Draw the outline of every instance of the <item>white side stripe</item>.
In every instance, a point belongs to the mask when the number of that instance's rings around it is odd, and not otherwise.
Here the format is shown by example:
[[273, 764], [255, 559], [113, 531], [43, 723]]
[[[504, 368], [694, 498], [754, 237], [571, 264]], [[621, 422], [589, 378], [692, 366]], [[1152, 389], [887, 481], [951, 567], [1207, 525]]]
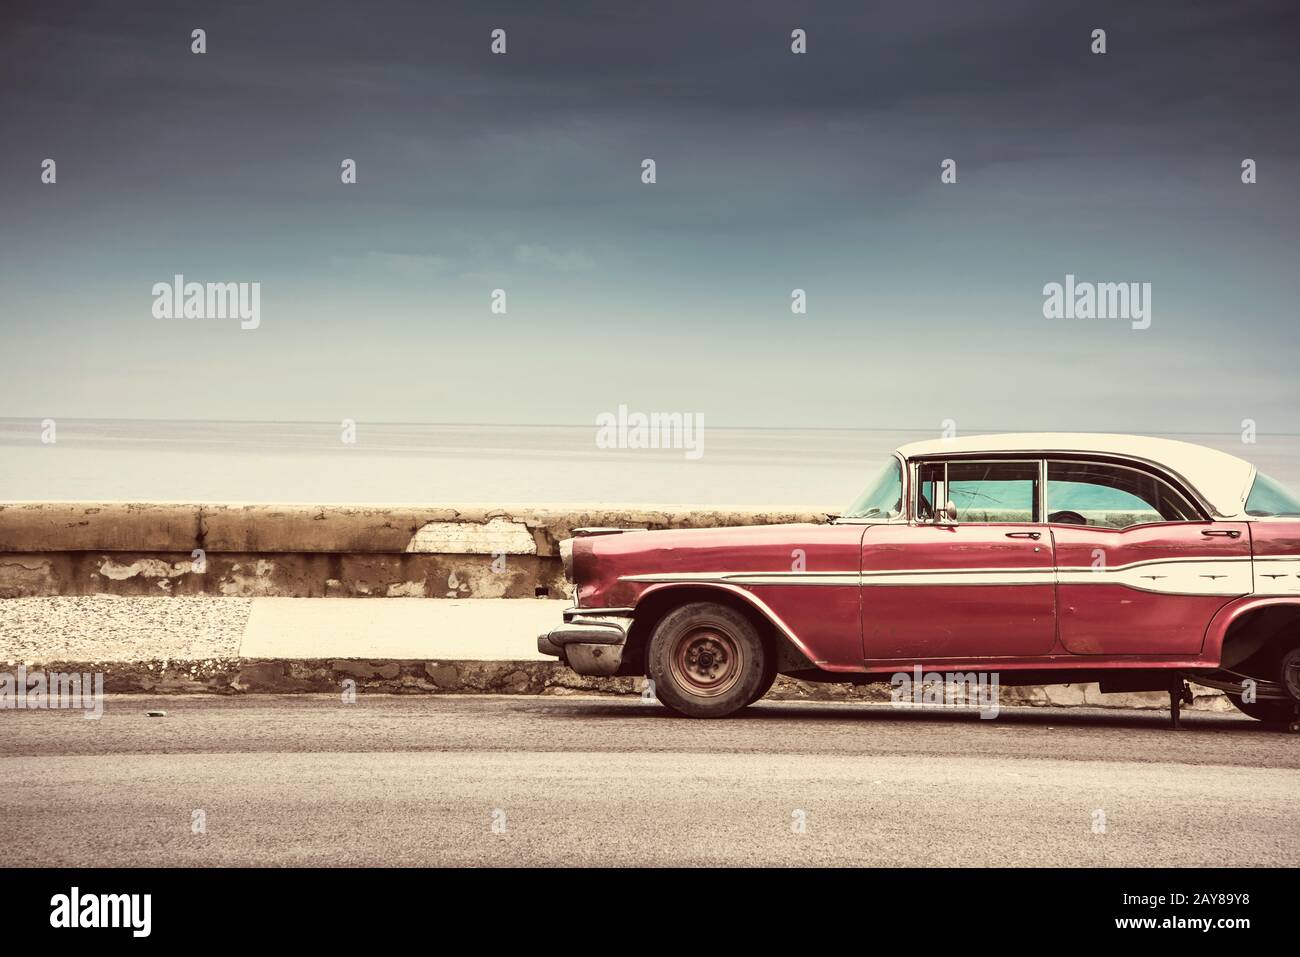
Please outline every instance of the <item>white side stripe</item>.
[[1157, 593], [1192, 595], [1243, 595], [1251, 593], [1253, 583], [1249, 560], [1228, 560], [1182, 561], [1177, 560], [1144, 562], [1116, 568], [1063, 568], [1058, 571], [1058, 584], [1065, 585], [1118, 584], [1135, 590]]
[[1255, 593], [1266, 595], [1291, 595], [1300, 594], [1300, 558], [1272, 557], [1274, 558], [1256, 559], [1254, 568], [1255, 574]]
[[[621, 577], [622, 581], [645, 583], [675, 582], [679, 583], [706, 582], [748, 586], [782, 585], [860, 587], [1072, 585], [1117, 585], [1144, 592], [1190, 595], [1246, 595], [1255, 590], [1250, 557], [1222, 559], [1178, 558], [1139, 561], [1116, 566], [944, 569], [911, 569], [866, 571], [657, 573]], [[1261, 594], [1300, 594], [1300, 565], [1292, 564], [1280, 570], [1272, 569], [1265, 573], [1279, 577], [1258, 579]]]

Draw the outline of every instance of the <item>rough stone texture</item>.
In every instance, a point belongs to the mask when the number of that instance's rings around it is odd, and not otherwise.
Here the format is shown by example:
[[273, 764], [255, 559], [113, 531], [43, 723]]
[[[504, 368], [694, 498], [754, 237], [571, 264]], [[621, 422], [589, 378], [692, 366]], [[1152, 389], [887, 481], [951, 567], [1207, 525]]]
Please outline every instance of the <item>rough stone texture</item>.
[[60, 576], [55, 570], [55, 558], [36, 555], [11, 554], [0, 556], [0, 598], [9, 598], [30, 595], [48, 595], [57, 593], [55, 583]]
[[[1168, 695], [1163, 693], [1133, 693], [1103, 694], [1096, 683], [1087, 684], [999, 687], [999, 706], [1109, 707], [1147, 709], [1168, 709]], [[861, 685], [827, 684], [800, 681], [780, 676], [768, 696], [777, 699], [890, 701], [892, 689], [886, 684]], [[1185, 709], [1219, 712], [1235, 710], [1220, 691], [1191, 685], [1195, 699], [1193, 705], [1184, 705]], [[973, 701], [959, 702], [973, 707]]]
[[205, 595], [227, 597], [310, 597], [514, 598], [566, 597], [567, 588], [558, 556], [510, 555], [494, 569], [491, 554], [374, 553], [336, 554], [308, 553], [207, 553], [201, 566], [188, 553], [53, 552], [44, 554], [0, 554], [0, 599], [57, 595], [113, 595], [130, 596]]
[[263, 553], [308, 552], [332, 553], [403, 552], [421, 528], [430, 523], [497, 524], [515, 538], [514, 526], [521, 523], [534, 536], [538, 555], [554, 556], [557, 541], [571, 536], [573, 528], [588, 526], [643, 528], [711, 527], [827, 520], [823, 512], [783, 508], [694, 508], [668, 509], [633, 506], [574, 508], [534, 506], [392, 506], [123, 503], [0, 503], [0, 552], [116, 551], [139, 552], [188, 552], [199, 547], [211, 552]]
[[[193, 595], [303, 597], [345, 596], [460, 598], [563, 596], [567, 593], [558, 556], [558, 542], [583, 526], [646, 528], [707, 527], [826, 520], [824, 513], [775, 509], [542, 508], [529, 506], [366, 507], [362, 506], [0, 503], [0, 598], [52, 595]], [[504, 570], [493, 569], [493, 553], [508, 555]]]
[[460, 554], [537, 554], [537, 542], [525, 523], [494, 516], [488, 522], [428, 522], [419, 528], [406, 547], [405, 551]]
[[[646, 684], [645, 678], [601, 678], [581, 676], [556, 662], [412, 661], [344, 659], [259, 660], [216, 657], [197, 661], [147, 661], [133, 662], [80, 660], [28, 661], [48, 672], [103, 673], [106, 693], [342, 693], [351, 680], [357, 693], [566, 695], [573, 694], [643, 695]], [[819, 684], [780, 677], [767, 697], [776, 700], [888, 702], [891, 696], [888, 685]], [[1060, 686], [1001, 688], [999, 707], [1084, 705], [1078, 692]], [[1168, 709], [1167, 696], [1156, 694], [1102, 695], [1090, 684], [1085, 706], [1152, 709]], [[1233, 712], [1232, 705], [1217, 692], [1197, 688], [1195, 703], [1184, 708], [1200, 711]]]
[[112, 596], [60, 596], [31, 599], [18, 598], [0, 601], [0, 661], [97, 660], [108, 658], [149, 661], [196, 660], [237, 656], [252, 602], [242, 600], [216, 601], [206, 598], [177, 598], [173, 600], [145, 602]]
[[[111, 690], [168, 692], [333, 691], [348, 677], [362, 690], [420, 693], [637, 693], [644, 679], [590, 679], [550, 662], [359, 662], [352, 660], [247, 661], [237, 656], [251, 597], [330, 597], [519, 598], [567, 594], [556, 546], [577, 527], [678, 528], [826, 521], [823, 512], [783, 509], [592, 507], [587, 509], [481, 505], [413, 507], [140, 503], [0, 503], [0, 600], [0, 636], [0, 660], [49, 662], [50, 670], [104, 670]], [[1167, 707], [1165, 694], [1101, 695], [1095, 686], [1002, 688], [1001, 703]], [[810, 684], [781, 678], [771, 695], [816, 700], [889, 698], [886, 687]], [[173, 596], [174, 601], [143, 618], [115, 596]], [[492, 569], [492, 529], [500, 529], [508, 559], [504, 573]], [[1224, 710], [1232, 706], [1216, 692], [1198, 691], [1194, 707]], [[94, 636], [70, 624], [91, 606], [100, 619]], [[31, 627], [31, 609], [14, 602], [45, 595], [40, 627]], [[138, 659], [137, 664], [94, 663], [105, 655]], [[459, 548], [465, 552], [407, 552], [430, 547]], [[465, 525], [482, 525], [485, 531], [465, 533]], [[532, 550], [522, 541], [521, 528], [532, 538]], [[236, 600], [213, 602], [206, 594]]]

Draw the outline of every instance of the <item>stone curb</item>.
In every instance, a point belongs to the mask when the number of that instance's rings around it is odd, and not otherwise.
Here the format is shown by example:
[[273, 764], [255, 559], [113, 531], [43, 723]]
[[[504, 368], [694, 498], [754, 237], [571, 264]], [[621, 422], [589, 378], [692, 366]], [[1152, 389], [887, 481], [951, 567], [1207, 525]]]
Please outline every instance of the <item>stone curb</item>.
[[[105, 693], [178, 694], [229, 694], [341, 693], [351, 680], [357, 693], [406, 694], [514, 694], [555, 695], [578, 694], [641, 695], [645, 678], [605, 678], [582, 676], [557, 662], [521, 661], [356, 659], [279, 659], [211, 658], [191, 661], [26, 662], [28, 672], [103, 674]], [[1094, 685], [1001, 687], [998, 705], [1005, 707], [1075, 707], [1156, 710], [1168, 708], [1165, 694], [1101, 694]], [[887, 684], [861, 686], [804, 682], [781, 676], [766, 697], [773, 700], [890, 702], [890, 690]], [[1204, 712], [1235, 713], [1230, 703], [1219, 693], [1194, 686], [1195, 702], [1184, 709]], [[0, 666], [12, 672], [17, 663]]]

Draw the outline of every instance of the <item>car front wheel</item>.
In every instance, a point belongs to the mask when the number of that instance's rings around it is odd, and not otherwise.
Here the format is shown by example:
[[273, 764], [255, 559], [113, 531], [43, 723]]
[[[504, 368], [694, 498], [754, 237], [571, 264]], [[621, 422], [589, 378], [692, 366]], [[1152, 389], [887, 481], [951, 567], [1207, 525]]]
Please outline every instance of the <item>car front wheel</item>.
[[755, 626], [745, 615], [727, 606], [710, 602], [697, 602], [681, 606], [667, 614], [655, 628], [649, 645], [648, 672], [655, 685], [656, 696], [671, 710], [689, 717], [724, 717], [741, 709], [766, 691], [763, 686], [769, 672], [769, 655]]

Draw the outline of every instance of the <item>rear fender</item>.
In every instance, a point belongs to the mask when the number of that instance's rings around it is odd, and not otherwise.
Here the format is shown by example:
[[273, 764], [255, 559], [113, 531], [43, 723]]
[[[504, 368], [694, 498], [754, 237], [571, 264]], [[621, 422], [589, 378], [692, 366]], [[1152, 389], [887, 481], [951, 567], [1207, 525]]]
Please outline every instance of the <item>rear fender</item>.
[[1264, 608], [1281, 607], [1288, 607], [1300, 610], [1300, 597], [1282, 596], [1268, 597], [1246, 596], [1229, 603], [1219, 610], [1208, 625], [1202, 649], [1202, 658], [1216, 666], [1221, 663], [1223, 643], [1232, 625], [1246, 615]]

